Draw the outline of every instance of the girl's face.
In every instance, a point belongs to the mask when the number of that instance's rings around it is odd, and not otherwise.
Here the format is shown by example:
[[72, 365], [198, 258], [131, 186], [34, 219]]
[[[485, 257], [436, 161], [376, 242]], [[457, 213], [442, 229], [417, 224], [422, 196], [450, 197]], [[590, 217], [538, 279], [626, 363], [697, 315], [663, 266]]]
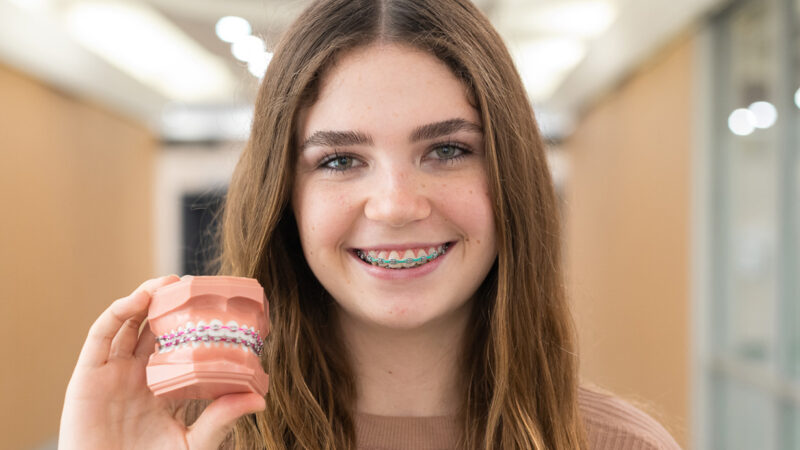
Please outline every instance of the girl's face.
[[410, 329], [464, 317], [469, 312], [470, 300], [496, 259], [495, 229], [484, 160], [484, 144], [479, 114], [467, 101], [467, 89], [441, 61], [426, 53], [401, 46], [384, 44], [364, 47], [343, 55], [324, 77], [317, 102], [300, 113], [298, 124], [298, 160], [292, 203], [305, 258], [316, 277], [337, 302], [344, 321], [388, 328]]

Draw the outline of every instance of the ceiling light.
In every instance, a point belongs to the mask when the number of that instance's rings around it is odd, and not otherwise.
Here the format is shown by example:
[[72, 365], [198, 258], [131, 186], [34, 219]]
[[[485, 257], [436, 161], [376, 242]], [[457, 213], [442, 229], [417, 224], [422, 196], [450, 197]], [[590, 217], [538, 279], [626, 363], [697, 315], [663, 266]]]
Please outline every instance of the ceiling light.
[[546, 99], [554, 92], [568, 72], [574, 68], [583, 58], [586, 52], [585, 46], [580, 40], [561, 38], [550, 38], [526, 42], [512, 47], [515, 62], [531, 99], [535, 101], [540, 101]]
[[269, 63], [271, 60], [273, 55], [269, 52], [264, 52], [261, 56], [251, 59], [248, 63], [248, 69], [251, 74], [259, 79], [263, 78]]
[[52, 0], [9, 0], [9, 2], [13, 4], [22, 9], [32, 12], [46, 12], [52, 8]]
[[794, 97], [795, 103], [798, 108], [800, 108], [800, 87], [795, 93]]
[[216, 24], [215, 29], [217, 35], [221, 40], [229, 43], [233, 43], [238, 39], [251, 34], [252, 30], [250, 23], [246, 19], [235, 16], [226, 16], [219, 19]]
[[236, 83], [226, 66], [222, 61], [210, 54], [171, 23], [153, 10], [142, 3], [107, 1], [84, 1], [71, 4], [64, 14], [68, 30], [76, 40], [91, 51], [106, 59], [109, 63], [170, 99], [189, 102], [208, 101], [230, 98]]
[[750, 135], [755, 129], [756, 117], [754, 113], [748, 109], [740, 108], [732, 112], [729, 117], [728, 122], [729, 129], [735, 134], [741, 136]]
[[566, 34], [583, 37], [594, 37], [600, 35], [608, 29], [616, 18], [617, 13], [613, 5], [607, 1], [596, 0], [592, 1], [587, 0], [579, 1], [562, 0], [557, 2], [550, 2], [536, 9], [521, 21], [526, 28], [546, 33]]
[[211, 141], [215, 140], [226, 141], [239, 141], [246, 140], [248, 136], [253, 117], [253, 105], [236, 105], [228, 104], [206, 105], [190, 105], [179, 103], [169, 103], [162, 109], [161, 136], [165, 139], [173, 141]]
[[266, 49], [264, 41], [256, 36], [248, 35], [249, 36], [244, 36], [238, 39], [232, 44], [231, 49], [233, 56], [237, 59], [243, 62], [248, 62], [251, 60], [261, 57]]
[[775, 124], [778, 116], [777, 109], [771, 103], [764, 101], [759, 101], [752, 104], [747, 109], [752, 112], [755, 118], [754, 126], [757, 128], [764, 129], [769, 128]]

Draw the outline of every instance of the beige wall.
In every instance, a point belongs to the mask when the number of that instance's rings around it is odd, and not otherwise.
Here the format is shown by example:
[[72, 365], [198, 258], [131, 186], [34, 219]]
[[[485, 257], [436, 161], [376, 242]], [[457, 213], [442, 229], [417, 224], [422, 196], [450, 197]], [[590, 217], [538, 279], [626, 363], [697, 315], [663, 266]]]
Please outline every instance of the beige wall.
[[34, 447], [56, 435], [65, 388], [88, 328], [106, 305], [136, 288], [141, 281], [152, 276], [152, 182], [156, 143], [148, 131], [136, 123], [78, 99], [69, 97], [0, 65], [0, 202], [2, 209], [0, 224], [0, 318], [0, 336], [5, 344], [0, 372], [0, 427], [4, 448], [24, 449]]
[[640, 406], [663, 423], [683, 446], [688, 444], [687, 423], [689, 408], [689, 292], [690, 132], [693, 41], [682, 37], [585, 112], [575, 133], [563, 146], [570, 161], [570, 175], [566, 191], [566, 229], [568, 281], [580, 335], [580, 349], [582, 356], [582, 377], [631, 400], [643, 402]]

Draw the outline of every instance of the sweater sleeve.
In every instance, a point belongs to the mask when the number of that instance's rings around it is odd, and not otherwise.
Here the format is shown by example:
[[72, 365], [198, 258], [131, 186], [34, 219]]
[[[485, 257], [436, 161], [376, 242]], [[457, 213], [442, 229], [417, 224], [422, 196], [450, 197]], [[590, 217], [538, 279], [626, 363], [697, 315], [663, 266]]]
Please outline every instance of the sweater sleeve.
[[680, 450], [680, 446], [664, 427], [654, 419], [629, 403], [615, 396], [580, 387], [579, 392], [579, 403], [591, 450]]

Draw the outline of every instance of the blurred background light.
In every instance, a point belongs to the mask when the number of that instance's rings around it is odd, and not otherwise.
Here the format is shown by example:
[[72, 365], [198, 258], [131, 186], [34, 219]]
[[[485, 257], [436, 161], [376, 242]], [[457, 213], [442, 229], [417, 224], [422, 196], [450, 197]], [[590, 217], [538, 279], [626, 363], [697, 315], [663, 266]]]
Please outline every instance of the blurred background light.
[[238, 38], [231, 46], [231, 51], [234, 57], [240, 61], [249, 63], [250, 61], [262, 56], [266, 49], [264, 41], [260, 38], [252, 35], [249, 35]]
[[260, 56], [252, 59], [248, 61], [248, 69], [251, 74], [259, 79], [263, 78], [269, 63], [271, 60], [273, 55], [269, 52], [265, 52]]
[[215, 26], [215, 31], [220, 40], [225, 42], [232, 43], [239, 39], [251, 34], [252, 28], [249, 22], [243, 18], [235, 16], [225, 16], [218, 20]]
[[70, 34], [84, 46], [134, 78], [160, 92], [167, 98], [190, 102], [222, 99], [232, 90], [233, 78], [224, 63], [201, 47], [173, 24], [142, 3], [98, 1], [72, 3], [65, 11], [66, 26]]
[[534, 100], [546, 98], [550, 96], [562, 80], [566, 73], [573, 69], [585, 56], [586, 48], [581, 40], [567, 38], [547, 38], [543, 39], [532, 40], [515, 47], [514, 51], [514, 57], [529, 96]]
[[752, 104], [747, 109], [754, 114], [755, 120], [754, 125], [756, 128], [765, 129], [770, 127], [775, 124], [778, 114], [776, 107], [770, 103], [765, 101], [759, 101]]
[[798, 88], [798, 89], [795, 93], [794, 99], [797, 107], [800, 108], [800, 88]]
[[22, 9], [27, 10], [33, 12], [42, 12], [49, 11], [52, 7], [52, 0], [7, 0], [12, 4]]
[[176, 102], [165, 105], [162, 112], [161, 133], [164, 140], [177, 142], [184, 141], [244, 141], [248, 137], [253, 116], [253, 109], [251, 105], [200, 105], [194, 104], [190, 105]]
[[730, 115], [728, 121], [729, 128], [735, 135], [744, 136], [751, 134], [755, 130], [755, 126], [757, 119], [755, 115], [750, 109], [740, 108], [733, 111]]
[[606, 31], [616, 19], [616, 8], [607, 1], [596, 0], [592, 1], [583, 0], [581, 1], [562, 1], [546, 4], [534, 11], [526, 22], [526, 26], [544, 33], [566, 34], [583, 37], [596, 37]]

